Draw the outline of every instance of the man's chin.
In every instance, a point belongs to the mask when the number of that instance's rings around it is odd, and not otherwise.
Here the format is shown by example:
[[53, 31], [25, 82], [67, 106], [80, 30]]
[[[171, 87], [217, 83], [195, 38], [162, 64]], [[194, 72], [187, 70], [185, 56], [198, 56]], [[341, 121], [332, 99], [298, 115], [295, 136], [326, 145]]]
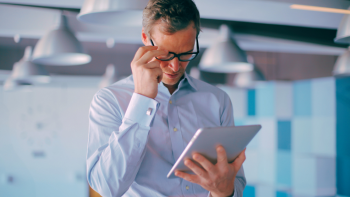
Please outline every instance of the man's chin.
[[167, 85], [175, 85], [179, 82], [183, 75], [180, 76], [176, 78], [169, 78], [163, 75], [162, 82]]
[[176, 85], [179, 81], [179, 79], [169, 79], [163, 78], [162, 81], [164, 84], [169, 85]]

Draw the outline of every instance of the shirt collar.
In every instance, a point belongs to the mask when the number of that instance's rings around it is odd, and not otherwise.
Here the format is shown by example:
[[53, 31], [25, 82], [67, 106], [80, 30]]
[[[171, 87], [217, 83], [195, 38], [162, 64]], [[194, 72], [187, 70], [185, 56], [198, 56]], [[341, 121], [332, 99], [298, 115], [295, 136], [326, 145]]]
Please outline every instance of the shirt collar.
[[196, 86], [193, 81], [193, 78], [190, 76], [185, 72], [184, 75], [184, 81], [187, 81], [190, 86], [195, 90], [198, 91], [197, 87]]
[[[179, 84], [179, 87], [177, 88], [180, 88], [184, 86], [188, 85], [194, 89], [194, 90], [198, 91], [197, 87], [193, 81], [193, 78], [190, 76], [185, 72], [184, 74], [184, 78], [182, 79], [181, 80]], [[130, 79], [133, 81], [131, 82], [134, 82], [133, 77], [133, 76], [132, 74]], [[163, 84], [164, 88], [167, 88], [164, 86]]]

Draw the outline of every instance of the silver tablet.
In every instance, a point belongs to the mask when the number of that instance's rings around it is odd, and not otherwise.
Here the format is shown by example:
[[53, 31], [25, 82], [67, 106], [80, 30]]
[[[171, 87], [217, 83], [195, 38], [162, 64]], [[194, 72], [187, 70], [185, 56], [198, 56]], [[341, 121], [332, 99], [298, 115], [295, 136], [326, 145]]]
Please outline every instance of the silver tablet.
[[210, 128], [202, 128], [197, 130], [197, 131], [170, 171], [167, 176], [169, 178], [173, 178], [177, 177], [174, 174], [175, 170], [179, 170], [188, 173], [192, 173], [192, 171], [184, 165], [184, 159], [188, 158], [192, 160], [192, 154], [196, 152], [204, 156], [214, 164], [216, 163], [217, 156], [216, 147], [221, 144], [225, 149], [227, 154], [228, 161], [231, 162], [238, 156], [240, 152], [244, 150], [244, 149], [257, 133], [261, 129], [261, 125], [248, 125], [246, 126], [220, 127]]

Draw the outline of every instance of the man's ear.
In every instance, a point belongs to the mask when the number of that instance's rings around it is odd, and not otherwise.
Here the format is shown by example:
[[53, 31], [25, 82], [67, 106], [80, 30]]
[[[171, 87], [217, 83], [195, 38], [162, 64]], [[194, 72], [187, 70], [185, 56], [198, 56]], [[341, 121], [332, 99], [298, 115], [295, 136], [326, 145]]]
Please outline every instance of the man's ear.
[[144, 28], [142, 28], [142, 34], [141, 32], [142, 41], [145, 46], [149, 45], [149, 39], [144, 30]]

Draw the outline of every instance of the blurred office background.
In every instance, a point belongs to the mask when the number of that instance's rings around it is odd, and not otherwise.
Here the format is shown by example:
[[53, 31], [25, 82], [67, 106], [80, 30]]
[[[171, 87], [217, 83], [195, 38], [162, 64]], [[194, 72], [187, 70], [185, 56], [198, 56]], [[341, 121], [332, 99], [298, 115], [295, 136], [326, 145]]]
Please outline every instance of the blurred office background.
[[[192, 76], [217, 86], [228, 93], [233, 104], [236, 125], [262, 124], [263, 128], [246, 150], [247, 159], [244, 164], [247, 181], [244, 197], [287, 197], [350, 196], [350, 53], [348, 49], [350, 41], [350, 0], [195, 0], [201, 14], [202, 31], [199, 37], [200, 55], [188, 65], [187, 72]], [[100, 89], [131, 74], [130, 63], [137, 49], [141, 46], [141, 11], [148, 0], [57, 0], [0, 0], [0, 196], [23, 197], [70, 196], [79, 197], [98, 196], [88, 185], [86, 179], [85, 159], [87, 139], [89, 105], [94, 94]]]

